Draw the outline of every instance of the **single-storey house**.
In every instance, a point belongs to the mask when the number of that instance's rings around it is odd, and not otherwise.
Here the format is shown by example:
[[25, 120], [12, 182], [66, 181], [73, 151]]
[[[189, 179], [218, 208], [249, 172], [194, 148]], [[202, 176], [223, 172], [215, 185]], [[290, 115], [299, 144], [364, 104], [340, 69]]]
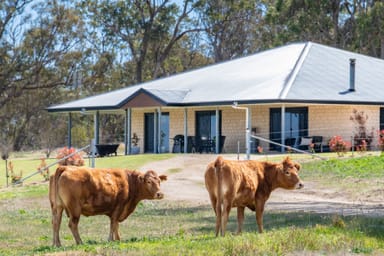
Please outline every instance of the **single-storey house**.
[[[98, 115], [104, 113], [120, 113], [125, 115], [125, 145], [131, 145], [133, 134], [139, 137], [140, 153], [213, 151], [217, 153], [254, 152], [257, 145], [266, 151], [285, 150], [273, 141], [282, 144], [299, 145], [299, 139], [307, 136], [320, 138], [320, 142], [326, 147], [330, 138], [339, 134], [344, 140], [353, 142], [355, 136], [364, 132], [363, 136], [368, 136], [372, 147], [377, 145], [378, 131], [382, 129], [384, 124], [384, 60], [311, 42], [290, 44], [244, 57], [124, 88], [47, 108], [48, 112], [63, 112], [71, 114], [82, 112], [93, 113], [95, 118], [95, 135], [96, 143], [100, 143], [98, 133]], [[126, 147], [126, 154], [132, 154], [132, 147]], [[266, 140], [254, 140], [253, 134]], [[360, 117], [353, 116], [360, 113]]]

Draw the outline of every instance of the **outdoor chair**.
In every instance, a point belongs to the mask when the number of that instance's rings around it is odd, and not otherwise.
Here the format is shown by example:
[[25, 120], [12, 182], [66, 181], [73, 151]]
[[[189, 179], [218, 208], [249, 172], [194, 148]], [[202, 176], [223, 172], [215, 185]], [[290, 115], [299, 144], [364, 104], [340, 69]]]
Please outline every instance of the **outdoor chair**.
[[301, 150], [310, 150], [311, 144], [313, 144], [313, 148], [314, 152], [323, 152], [323, 144], [322, 146], [323, 140], [323, 136], [302, 136], [304, 137], [299, 137], [296, 143], [296, 148], [300, 149]]
[[312, 142], [314, 145], [314, 151], [317, 152], [323, 152], [323, 136], [313, 136], [312, 138]]
[[174, 141], [173, 146], [172, 153], [183, 153], [184, 151], [184, 135], [179, 134], [177, 135], [173, 138]]

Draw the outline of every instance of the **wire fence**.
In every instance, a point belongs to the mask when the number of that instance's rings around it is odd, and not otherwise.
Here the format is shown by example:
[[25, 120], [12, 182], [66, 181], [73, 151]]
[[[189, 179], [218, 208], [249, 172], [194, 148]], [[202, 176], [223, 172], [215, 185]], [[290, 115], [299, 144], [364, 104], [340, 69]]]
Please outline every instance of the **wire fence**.
[[[62, 161], [67, 159], [73, 156], [78, 153], [83, 151], [92, 146], [90, 144], [86, 146], [77, 150], [70, 154], [46, 166], [37, 170], [37, 171], [13, 183], [13, 185], [16, 185], [21, 184], [26, 180], [38, 174], [39, 174]], [[7, 178], [8, 180], [8, 177]]]
[[322, 160], [326, 160], [328, 159], [317, 154], [312, 152], [299, 149], [294, 147], [279, 143], [276, 142], [259, 136], [251, 135], [251, 137], [265, 142], [269, 143], [285, 148], [296, 152], [310, 155], [313, 157], [314, 157], [318, 158]]

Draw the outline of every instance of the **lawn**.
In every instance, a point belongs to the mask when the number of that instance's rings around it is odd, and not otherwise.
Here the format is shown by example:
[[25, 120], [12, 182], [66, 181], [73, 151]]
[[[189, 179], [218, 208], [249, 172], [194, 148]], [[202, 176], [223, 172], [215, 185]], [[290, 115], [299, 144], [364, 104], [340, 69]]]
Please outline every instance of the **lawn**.
[[[214, 215], [209, 205], [198, 205], [187, 202], [167, 201], [143, 201], [129, 218], [122, 223], [120, 230], [122, 242], [107, 243], [109, 221], [106, 216], [82, 217], [79, 225], [80, 233], [85, 244], [75, 247], [73, 238], [67, 226], [68, 219], [64, 216], [61, 233], [63, 248], [51, 248], [52, 238], [47, 183], [32, 185], [3, 188], [0, 193], [0, 255], [37, 255], [41, 254], [102, 255], [273, 255], [323, 255], [368, 254], [379, 255], [384, 254], [384, 219], [383, 214], [376, 216], [343, 216], [332, 214], [320, 214], [312, 212], [266, 212], [264, 219], [265, 234], [257, 234], [254, 214], [250, 211], [246, 211], [243, 235], [236, 235], [230, 232], [236, 230], [235, 209], [231, 213], [227, 235], [223, 238], [214, 236]], [[303, 161], [303, 174], [305, 181], [326, 184], [330, 181], [332, 187], [346, 180], [357, 180], [369, 184], [373, 181], [384, 182], [383, 173], [380, 169], [384, 160], [376, 155], [356, 158], [332, 159], [327, 161], [307, 160]], [[162, 159], [171, 159], [172, 155], [139, 155], [137, 156], [122, 156], [97, 159], [97, 166], [126, 166], [130, 168], [138, 168], [145, 163]], [[18, 160], [18, 164], [28, 166], [31, 160], [23, 158]], [[355, 184], [350, 184], [349, 189], [353, 190]], [[170, 172], [177, 174], [179, 170]]]
[[[26, 179], [24, 183], [28, 184], [36, 182], [43, 182], [44, 178], [37, 170], [37, 169], [41, 162], [41, 158], [45, 155], [41, 152], [35, 152], [31, 153], [26, 153], [22, 154], [20, 153], [12, 155], [7, 161], [7, 163], [12, 162], [14, 168], [14, 172], [17, 174], [22, 173], [22, 177], [25, 178], [31, 175], [31, 177]], [[170, 154], [148, 154], [144, 155], [119, 156], [111, 157], [95, 158], [95, 166], [98, 167], [111, 167], [109, 168], [120, 167], [134, 169], [136, 169], [148, 162], [152, 161], [165, 160], [173, 156]], [[6, 187], [6, 172], [5, 165], [6, 161], [2, 160], [0, 163], [0, 188]], [[55, 158], [47, 158], [46, 161], [47, 165], [53, 164], [53, 166], [49, 168], [50, 173], [54, 172], [57, 165], [54, 163], [58, 160]], [[91, 159], [85, 158], [85, 166], [91, 166]], [[11, 182], [9, 177], [8, 183], [10, 186]]]

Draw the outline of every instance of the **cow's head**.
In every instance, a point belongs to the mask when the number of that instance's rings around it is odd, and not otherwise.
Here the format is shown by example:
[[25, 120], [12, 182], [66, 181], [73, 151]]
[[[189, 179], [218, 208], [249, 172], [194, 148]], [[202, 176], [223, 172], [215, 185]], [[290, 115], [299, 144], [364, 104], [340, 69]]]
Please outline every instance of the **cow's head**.
[[163, 192], [161, 192], [160, 187], [160, 182], [163, 181], [167, 180], [167, 176], [166, 175], [162, 175], [158, 176], [156, 172], [152, 170], [148, 170], [144, 175], [140, 177], [141, 182], [143, 183], [145, 193], [145, 197], [148, 199], [162, 199], [164, 196]]
[[298, 173], [301, 167], [299, 163], [293, 161], [288, 157], [286, 157], [281, 164], [279, 169], [278, 178], [279, 187], [286, 189], [300, 189], [304, 187], [303, 183], [300, 179]]

